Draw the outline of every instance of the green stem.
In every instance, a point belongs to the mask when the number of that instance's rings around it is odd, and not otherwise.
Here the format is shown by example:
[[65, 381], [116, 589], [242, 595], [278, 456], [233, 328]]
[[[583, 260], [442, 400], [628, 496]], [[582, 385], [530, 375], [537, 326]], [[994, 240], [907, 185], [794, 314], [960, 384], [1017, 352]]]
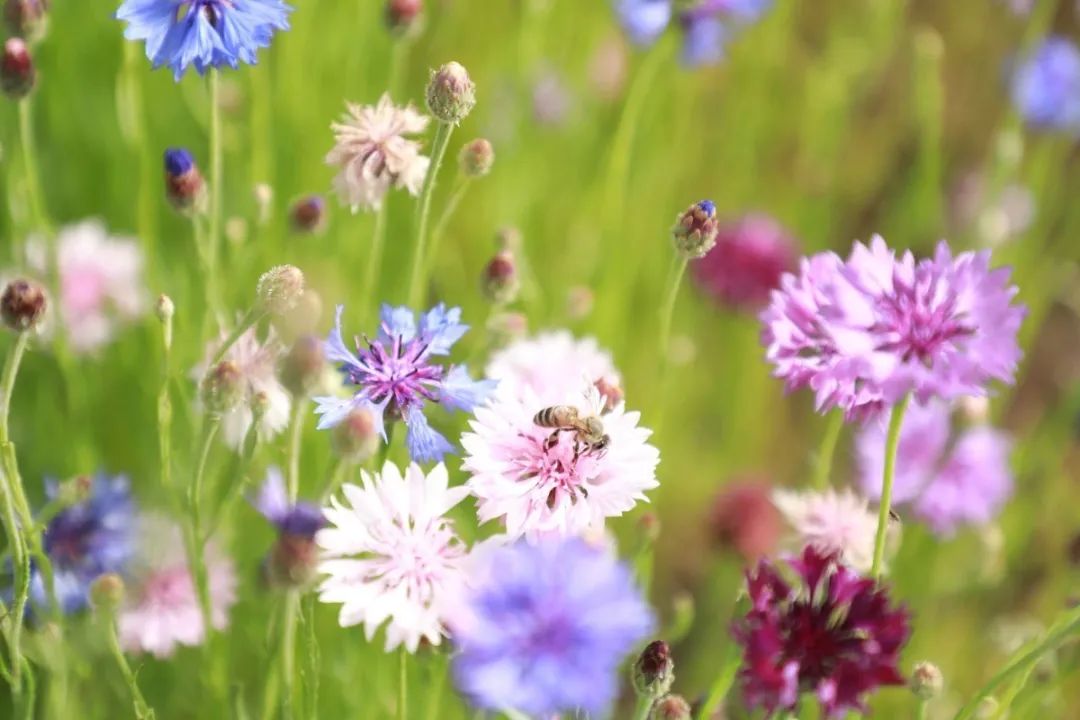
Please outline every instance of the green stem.
[[153, 720], [155, 713], [146, 701], [138, 685], [136, 676], [127, 661], [119, 642], [116, 629], [115, 619], [110, 612], [105, 619], [107, 627], [106, 631], [109, 648], [132, 695], [135, 715], [138, 720]]
[[648, 720], [650, 712], [656, 699], [646, 696], [640, 696], [637, 701], [634, 713], [633, 720]]
[[742, 659], [740, 648], [736, 643], [729, 643], [726, 656], [718, 674], [711, 685], [706, 699], [695, 716], [696, 720], [709, 720], [721, 706], [733, 684]]
[[427, 240], [427, 229], [435, 184], [454, 127], [452, 124], [439, 122], [433, 143], [430, 164], [422, 188], [417, 207], [416, 225], [416, 239], [408, 292], [408, 305], [416, 308], [422, 300], [422, 296], [425, 279], [425, 248]]
[[[32, 221], [37, 230], [48, 235], [50, 230], [42, 198], [32, 120], [32, 107], [29, 99], [24, 99], [18, 103], [19, 111], [19, 128], [21, 149]], [[48, 271], [53, 278], [57, 270], [55, 262], [55, 246], [51, 239], [47, 239], [48, 257]]]
[[382, 263], [383, 250], [385, 244], [387, 213], [387, 204], [385, 198], [375, 214], [372, 242], [369, 254], [367, 266], [364, 273], [363, 292], [360, 317], [362, 321], [367, 320], [367, 314], [373, 301], [376, 301], [378, 290], [378, 280]]
[[12, 670], [12, 694], [17, 698], [22, 691], [21, 671], [24, 661], [21, 652], [21, 631], [29, 589], [29, 561], [24, 539], [17, 520], [12, 489], [12, 480], [7, 472], [3, 472], [3, 481], [0, 485], [0, 498], [2, 502], [3, 520], [14, 562], [15, 587], [12, 607], [8, 616], [10, 623], [8, 642], [10, 647]]
[[432, 659], [435, 666], [435, 676], [433, 680], [434, 686], [432, 690], [428, 693], [427, 708], [427, 720], [438, 720], [438, 714], [443, 709], [442, 702], [442, 698], [447, 679], [449, 658], [446, 654], [440, 652]]
[[17, 335], [15, 343], [6, 359], [2, 376], [0, 376], [0, 444], [5, 444], [9, 442], [9, 420], [11, 399], [19, 367], [28, 344], [30, 335], [29, 331], [23, 331]]
[[876, 581], [882, 577], [886, 535], [890, 519], [891, 501], [897, 453], [903, 417], [910, 400], [910, 395], [905, 397], [892, 410], [887, 432], [881, 493], [871, 575]]
[[658, 349], [661, 354], [661, 365], [666, 368], [670, 353], [670, 339], [673, 316], [677, 297], [688, 262], [686, 258], [676, 254], [670, 274], [663, 304], [661, 308], [659, 344]]
[[336, 494], [348, 476], [351, 466], [351, 462], [343, 458], [337, 460], [330, 473], [329, 482], [320, 499], [320, 505], [325, 505], [328, 499]]
[[264, 312], [253, 307], [240, 321], [221, 345], [207, 368], [208, 371], [223, 360], [228, 351], [235, 343], [247, 330], [253, 326], [266, 314]]
[[844, 424], [844, 417], [842, 412], [834, 410], [829, 417], [823, 438], [816, 459], [812, 485], [814, 489], [822, 490], [828, 487], [835, 449]]
[[303, 426], [306, 415], [307, 399], [302, 396], [294, 397], [293, 416], [291, 420], [290, 436], [287, 453], [288, 463], [286, 482], [287, 492], [290, 503], [296, 503], [299, 492], [299, 472], [300, 450]]
[[396, 716], [397, 720], [407, 720], [408, 716], [407, 708], [408, 686], [408, 653], [403, 644], [399, 649], [399, 671], [397, 712]]
[[204, 300], [208, 309], [204, 321], [203, 329], [205, 334], [207, 323], [214, 322], [220, 324], [225, 321], [217, 288], [214, 271], [213, 251], [208, 236], [204, 230], [205, 219], [198, 213], [192, 213], [191, 218], [193, 238], [199, 264], [200, 279], [203, 287]]
[[299, 605], [299, 591], [292, 589], [287, 592], [283, 610], [283, 631], [280, 669], [285, 690], [284, 704], [286, 718], [295, 716], [297, 707], [296, 686], [294, 675], [297, 613]]
[[449, 223], [471, 184], [471, 178], [462, 176], [455, 184], [439, 218], [435, 225], [431, 235], [431, 239], [427, 262], [426, 272], [429, 277], [437, 265], [441, 243]]
[[203, 435], [203, 441], [196, 473], [193, 481], [189, 488], [188, 499], [191, 535], [188, 541], [188, 561], [196, 589], [204, 625], [206, 643], [208, 646], [213, 629], [211, 599], [203, 549], [204, 545], [204, 537], [202, 532], [201, 499], [206, 470], [214, 439], [220, 426], [220, 417], [213, 416], [208, 419]]
[[916, 720], [926, 720], [927, 716], [928, 700], [923, 698], [917, 699]]
[[209, 75], [210, 126], [209, 131], [210, 159], [210, 176], [209, 233], [208, 244], [210, 265], [208, 283], [215, 292], [219, 286], [217, 282], [217, 269], [221, 250], [220, 246], [222, 217], [223, 165], [220, 89], [220, 72], [216, 69], [211, 69]]
[[318, 695], [320, 654], [316, 630], [315, 615], [316, 599], [314, 593], [308, 593], [304, 600], [304, 616], [306, 620], [306, 677], [307, 703], [308, 707], [307, 716], [311, 718], [317, 718], [318, 712]]

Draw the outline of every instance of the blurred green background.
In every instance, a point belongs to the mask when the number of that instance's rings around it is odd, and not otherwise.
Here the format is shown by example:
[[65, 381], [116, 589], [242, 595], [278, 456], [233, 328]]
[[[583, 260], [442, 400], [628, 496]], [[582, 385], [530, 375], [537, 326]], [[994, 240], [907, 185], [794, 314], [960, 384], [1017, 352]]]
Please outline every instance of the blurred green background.
[[[756, 319], [720, 310], [685, 283], [673, 325], [679, 352], [666, 383], [656, 376], [658, 312], [670, 252], [668, 229], [689, 202], [711, 197], [724, 217], [756, 209], [774, 214], [811, 253], [881, 232], [894, 247], [924, 252], [943, 236], [962, 249], [985, 243], [1000, 189], [1015, 182], [1031, 190], [1037, 210], [1031, 226], [995, 249], [995, 264], [1013, 264], [1021, 299], [1031, 309], [1021, 337], [1027, 354], [1016, 386], [994, 398], [993, 412], [1016, 436], [1016, 496], [999, 521], [1004, 543], [972, 530], [944, 543], [908, 525], [893, 577], [896, 595], [913, 610], [915, 631], [904, 663], [927, 659], [942, 666], [949, 695], [931, 708], [942, 715], [983, 682], [1006, 655], [1008, 629], [1049, 621], [1080, 589], [1080, 573], [1066, 552], [1079, 524], [1077, 426], [1080, 415], [1080, 203], [1075, 202], [1080, 173], [1073, 140], [1024, 132], [1010, 108], [1004, 82], [1014, 53], [1050, 28], [1077, 34], [1072, 3], [1041, 3], [1032, 18], [1017, 18], [1000, 2], [784, 0], [731, 45], [725, 64], [690, 72], [677, 66], [673, 36], [646, 53], [625, 46], [608, 3], [601, 0], [447, 0], [428, 3], [421, 35], [400, 48], [395, 100], [422, 104], [428, 69], [452, 59], [465, 64], [479, 88], [477, 109], [454, 134], [435, 201], [437, 215], [452, 184], [454, 154], [465, 141], [483, 135], [496, 146], [495, 171], [473, 184], [445, 236], [428, 297], [461, 306], [476, 331], [466, 336], [461, 357], [479, 357], [488, 308], [477, 287], [500, 227], [520, 228], [532, 282], [518, 305], [533, 330], [565, 326], [600, 339], [624, 374], [628, 403], [658, 430], [661, 487], [651, 497], [661, 522], [651, 599], [666, 619], [678, 594], [693, 594], [697, 618], [677, 650], [677, 690], [692, 698], [705, 690], [727, 649], [730, 612], [739, 584], [740, 562], [711, 546], [706, 521], [710, 499], [732, 477], [758, 473], [782, 485], [801, 486], [824, 427], [805, 394], [785, 398], [762, 358]], [[138, 234], [148, 254], [147, 282], [177, 302], [175, 384], [179, 477], [187, 477], [192, 431], [190, 369], [203, 354], [197, 338], [204, 313], [189, 223], [169, 210], [162, 193], [161, 151], [187, 145], [207, 169], [207, 82], [192, 74], [176, 85], [168, 71], [151, 71], [140, 46], [125, 43], [111, 3], [56, 3], [48, 36], [35, 50], [40, 74], [33, 109], [47, 209], [54, 225], [100, 216], [114, 232]], [[345, 100], [372, 104], [388, 86], [394, 52], [378, 0], [298, 2], [291, 31], [277, 35], [257, 66], [225, 73], [225, 213], [234, 220], [227, 246], [227, 299], [238, 312], [249, 304], [257, 275], [278, 262], [300, 265], [326, 305], [357, 306], [374, 216], [350, 214], [332, 199], [329, 231], [319, 237], [291, 235], [285, 209], [300, 193], [327, 192], [334, 171], [322, 162]], [[13, 433], [32, 501], [42, 498], [40, 479], [104, 469], [129, 474], [142, 504], [161, 507], [155, 403], [161, 377], [160, 331], [152, 315], [77, 370], [85, 382], [67, 386], [52, 355], [37, 349], [26, 359], [14, 400]], [[242, 576], [241, 598], [213, 654], [221, 707], [198, 701], [199, 650], [183, 649], [170, 663], [138, 659], [140, 684], [162, 718], [258, 716], [279, 597], [258, 587], [256, 568], [274, 534], [247, 506], [237, 507], [224, 531]], [[395, 661], [363, 641], [361, 630], [336, 628], [336, 607], [320, 606], [317, 613], [321, 667], [318, 707], [326, 717], [382, 718], [391, 699]], [[127, 712], [126, 690], [88, 631], [76, 631], [69, 717], [115, 717]], [[1010, 717], [1076, 717], [1080, 694], [1080, 647], [1066, 647], [1017, 698]], [[13, 102], [2, 105], [6, 206], [0, 216], [5, 258], [28, 231]], [[413, 199], [391, 193], [387, 251], [379, 298], [403, 303], [412, 242]], [[304, 434], [302, 496], [322, 487], [332, 460], [312, 417]], [[955, 212], [957, 190], [974, 172], [988, 188], [974, 217]], [[913, 701], [903, 689], [883, 691], [873, 702], [879, 717], [909, 717]], [[414, 666], [414, 689], [437, 681], [442, 659], [425, 652]], [[412, 718], [466, 718], [446, 693], [440, 708], [414, 702]], [[594, 306], [583, 319], [568, 312], [568, 292], [589, 287]], [[271, 213], [261, 223], [253, 189], [258, 182], [273, 187]], [[613, 522], [627, 553], [635, 547], [636, 516]], [[842, 438], [834, 480], [846, 484], [850, 428]], [[259, 449], [258, 466], [284, 461], [282, 442]], [[235, 482], [223, 448], [213, 459], [221, 482]]]

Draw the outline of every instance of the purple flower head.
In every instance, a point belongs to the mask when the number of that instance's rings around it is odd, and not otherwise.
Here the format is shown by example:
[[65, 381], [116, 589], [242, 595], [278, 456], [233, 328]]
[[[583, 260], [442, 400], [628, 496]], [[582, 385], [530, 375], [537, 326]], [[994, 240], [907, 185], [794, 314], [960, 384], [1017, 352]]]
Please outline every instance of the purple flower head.
[[1011, 93], [1013, 102], [1026, 121], [1036, 128], [1065, 131], [1074, 134], [1080, 134], [1080, 49], [1070, 40], [1063, 37], [1049, 37], [1029, 56], [1022, 59], [1013, 73]]
[[546, 717], [559, 712], [581, 711], [592, 716], [603, 716], [617, 695], [620, 662], [653, 628], [653, 618], [627, 567], [603, 550], [578, 539], [549, 539], [535, 546], [522, 542], [481, 552], [461, 599], [447, 614], [457, 652], [454, 663], [454, 676], [459, 689], [478, 707], [494, 710], [513, 708], [532, 717]]
[[819, 411], [841, 407], [849, 419], [870, 417], [910, 393], [923, 404], [932, 397], [950, 398], [988, 394], [987, 385], [994, 380], [1011, 383], [1021, 354], [1016, 337], [1025, 309], [1012, 303], [1017, 288], [1008, 285], [1009, 269], [989, 269], [989, 251], [953, 255], [945, 242], [939, 244], [933, 257], [916, 261], [910, 251], [898, 259], [877, 235], [868, 246], [856, 242], [846, 262], [832, 253], [822, 253], [802, 261], [798, 275], [785, 275], [762, 316], [767, 359], [776, 366], [773, 374], [784, 379], [789, 389], [809, 387], [815, 392]]
[[658, 39], [670, 22], [673, 12], [671, 0], [617, 0], [615, 9], [621, 25], [631, 41], [635, 44], [641, 46], [649, 46]]
[[692, 263], [693, 274], [699, 286], [720, 303], [739, 310], [760, 308], [768, 303], [770, 293], [780, 286], [780, 280], [784, 273], [794, 270], [797, 258], [794, 240], [778, 222], [766, 215], [750, 214], [734, 222], [721, 226], [715, 246], [702, 258]]
[[167, 198], [174, 207], [180, 210], [186, 210], [195, 206], [204, 191], [204, 181], [191, 153], [186, 148], [168, 148], [164, 154], [165, 184]]
[[167, 148], [164, 154], [164, 165], [166, 173], [170, 176], [175, 177], [183, 176], [195, 167], [195, 162], [191, 153], [185, 148]]
[[310, 540], [314, 538], [315, 533], [326, 524], [321, 509], [314, 504], [303, 502], [290, 503], [287, 495], [283, 473], [277, 467], [270, 467], [267, 472], [267, 476], [257, 495], [251, 502], [255, 509], [277, 528], [280, 533]]
[[[956, 432], [952, 431], [949, 404], [939, 401], [932, 401], [924, 405], [912, 404], [905, 414], [901, 431], [893, 493], [894, 504], [906, 505], [936, 533], [948, 537], [964, 524], [986, 524], [996, 516], [1012, 494], [1013, 484], [1009, 463], [1012, 441], [1006, 434], [986, 426], [977, 426]], [[880, 494], [886, 431], [883, 419], [866, 424], [856, 439], [860, 487], [869, 498], [876, 499]]]
[[255, 65], [257, 49], [268, 46], [275, 30], [288, 30], [288, 17], [292, 8], [280, 0], [125, 0], [116, 13], [116, 18], [127, 23], [124, 34], [128, 40], [145, 40], [147, 56], [155, 68], [168, 65], [178, 82], [189, 66], [194, 66], [199, 75], [211, 68], [226, 66], [236, 68], [240, 61]]
[[[723, 59], [725, 43], [739, 26], [756, 20], [771, 4], [773, 0], [701, 0], [677, 14], [678, 26], [683, 33], [682, 62], [687, 67], [715, 64]], [[620, 23], [632, 42], [640, 46], [651, 46], [669, 25], [677, 13], [672, 0], [617, 0], [615, 7]]]
[[485, 400], [495, 386], [495, 381], [473, 381], [464, 367], [439, 364], [437, 358], [449, 354], [451, 347], [467, 332], [468, 326], [460, 323], [460, 310], [440, 304], [416, 319], [414, 312], [405, 307], [382, 306], [380, 329], [375, 339], [357, 340], [355, 355], [344, 343], [341, 328], [341, 316], [345, 306], [338, 306], [334, 328], [327, 339], [326, 356], [329, 361], [340, 363], [346, 382], [359, 388], [352, 398], [318, 397], [316, 411], [321, 417], [317, 427], [324, 429], [336, 426], [355, 408], [368, 408], [376, 419], [378, 433], [385, 439], [384, 414], [393, 420], [402, 419], [408, 428], [407, 443], [411, 458], [416, 461], [437, 461], [454, 449], [447, 439], [428, 424], [424, 409], [429, 402], [437, 403], [449, 410], [470, 411]]
[[886, 590], [838, 562], [837, 558], [807, 547], [800, 557], [786, 561], [799, 580], [791, 586], [768, 559], [760, 561], [756, 570], [747, 572], [747, 589], [752, 608], [733, 624], [733, 635], [745, 651], [739, 674], [744, 697], [751, 707], [762, 707], [770, 715], [780, 710], [796, 710], [802, 692], [814, 693], [828, 718], [842, 717], [849, 711], [866, 712], [865, 697], [881, 685], [900, 685], [905, 682], [898, 669], [900, 651], [910, 635], [907, 611], [891, 605]]

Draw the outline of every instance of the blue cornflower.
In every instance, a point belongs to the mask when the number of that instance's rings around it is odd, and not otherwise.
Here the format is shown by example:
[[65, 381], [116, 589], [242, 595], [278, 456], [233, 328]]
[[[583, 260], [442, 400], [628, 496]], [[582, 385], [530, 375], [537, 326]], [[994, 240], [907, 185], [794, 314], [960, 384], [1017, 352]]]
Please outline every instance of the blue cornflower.
[[1012, 76], [1012, 100], [1026, 121], [1035, 127], [1080, 134], [1080, 49], [1070, 40], [1057, 36], [1048, 38], [1019, 64]]
[[723, 57], [724, 46], [736, 27], [756, 20], [771, 4], [773, 0], [702, 0], [677, 13], [673, 0], [616, 0], [616, 12], [623, 27], [632, 42], [640, 46], [651, 46], [675, 18], [683, 35], [681, 59], [684, 65], [691, 67], [718, 63]]
[[117, 19], [128, 22], [124, 35], [128, 40], [145, 40], [147, 56], [156, 68], [168, 64], [178, 81], [192, 64], [201, 75], [210, 67], [237, 67], [240, 61], [255, 65], [257, 49], [268, 46], [275, 30], [288, 30], [287, 16], [293, 9], [280, 0], [125, 0], [116, 13]]
[[469, 327], [460, 323], [461, 310], [440, 304], [419, 317], [419, 326], [412, 310], [406, 307], [382, 306], [380, 331], [374, 340], [365, 338], [366, 349], [357, 341], [357, 354], [350, 351], [343, 341], [340, 319], [345, 306], [337, 306], [335, 325], [326, 342], [326, 356], [329, 361], [340, 363], [347, 384], [360, 386], [352, 398], [316, 397], [316, 413], [322, 416], [317, 427], [324, 429], [338, 425], [353, 409], [368, 408], [375, 418], [378, 432], [386, 440], [383, 415], [388, 412], [390, 419], [402, 419], [409, 430], [406, 438], [411, 458], [416, 461], [437, 461], [454, 448], [443, 435], [431, 428], [423, 411], [428, 401], [440, 404], [448, 409], [469, 412], [485, 400], [495, 386], [495, 381], [473, 381], [463, 366], [447, 366], [434, 362], [438, 356], [446, 355]]
[[479, 553], [462, 601], [447, 614], [455, 646], [454, 676], [459, 689], [478, 707], [493, 710], [512, 708], [534, 717], [547, 717], [556, 713], [582, 711], [593, 717], [603, 716], [617, 695], [619, 662], [654, 629], [653, 617], [627, 567], [606, 551], [580, 540], [548, 538], [536, 546], [523, 542]]
[[301, 501], [291, 503], [288, 498], [283, 475], [277, 467], [268, 468], [266, 479], [252, 503], [256, 510], [275, 526], [280, 533], [310, 540], [325, 523], [321, 508], [313, 504]]

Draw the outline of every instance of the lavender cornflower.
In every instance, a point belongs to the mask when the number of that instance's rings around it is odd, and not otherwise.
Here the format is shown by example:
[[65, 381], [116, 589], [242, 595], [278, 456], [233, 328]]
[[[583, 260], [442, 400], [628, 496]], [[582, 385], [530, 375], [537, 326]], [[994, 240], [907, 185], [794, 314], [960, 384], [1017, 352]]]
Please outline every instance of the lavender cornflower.
[[352, 398], [316, 397], [319, 430], [334, 427], [343, 421], [354, 408], [366, 408], [372, 411], [380, 435], [386, 440], [384, 417], [387, 412], [392, 420], [402, 419], [409, 430], [406, 439], [411, 458], [416, 461], [437, 461], [454, 449], [447, 439], [429, 425], [423, 410], [428, 401], [440, 404], [449, 410], [471, 411], [488, 397], [496, 383], [490, 380], [478, 381], [471, 379], [464, 366], [447, 366], [433, 362], [439, 356], [446, 355], [469, 328], [460, 322], [461, 310], [440, 304], [417, 318], [409, 308], [384, 305], [381, 310], [381, 327], [375, 339], [365, 339], [366, 349], [357, 341], [357, 353], [350, 352], [343, 339], [341, 327], [342, 304], [337, 307], [334, 328], [327, 339], [326, 352], [327, 359], [341, 364], [347, 384], [360, 386]]
[[155, 68], [168, 64], [178, 82], [191, 65], [200, 74], [205, 74], [207, 69], [225, 66], [236, 68], [240, 62], [255, 65], [257, 49], [269, 46], [274, 30], [289, 30], [288, 15], [293, 9], [280, 0], [125, 0], [116, 13], [116, 18], [127, 23], [124, 34], [128, 40], [145, 40], [147, 56]]
[[1075, 135], [1080, 133], [1080, 49], [1070, 40], [1063, 37], [1049, 37], [1028, 56], [1021, 61], [1013, 73], [1011, 93], [1013, 102], [1026, 121], [1035, 128], [1064, 131]]
[[798, 275], [785, 275], [762, 317], [767, 359], [775, 365], [774, 375], [785, 380], [789, 390], [809, 386], [815, 393], [819, 412], [840, 406], [849, 419], [871, 417], [911, 392], [920, 403], [935, 397], [948, 399], [967, 395], [986, 396], [991, 380], [1011, 383], [1021, 354], [1016, 336], [1026, 309], [1012, 302], [1017, 290], [1008, 284], [1008, 268], [989, 269], [990, 252], [966, 252], [954, 257], [946, 242], [940, 242], [933, 257], [917, 261], [910, 252], [898, 258], [877, 235], [868, 246], [856, 242], [846, 262], [832, 253], [822, 253], [803, 260]]
[[316, 505], [300, 501], [290, 503], [286, 490], [284, 477], [278, 468], [271, 467], [256, 497], [251, 500], [252, 504], [278, 531], [278, 539], [263, 566], [266, 579], [274, 586], [293, 586], [302, 584], [311, 578], [317, 559], [317, 548], [314, 541], [315, 535], [326, 523], [321, 509]]
[[478, 551], [461, 597], [451, 603], [446, 616], [455, 645], [454, 674], [458, 687], [477, 707], [494, 710], [512, 708], [533, 717], [547, 717], [559, 712], [579, 711], [594, 717], [603, 716], [616, 696], [619, 663], [653, 628], [652, 614], [635, 586], [629, 569], [614, 559], [610, 553], [577, 538], [561, 540], [549, 539], [536, 546], [521, 543]]
[[681, 60], [686, 67], [694, 67], [717, 63], [723, 59], [725, 44], [739, 27], [755, 20], [768, 9], [773, 0], [700, 0], [679, 11], [672, 0], [616, 0], [616, 12], [625, 31], [633, 43], [640, 46], [651, 46], [675, 18], [683, 35]]

